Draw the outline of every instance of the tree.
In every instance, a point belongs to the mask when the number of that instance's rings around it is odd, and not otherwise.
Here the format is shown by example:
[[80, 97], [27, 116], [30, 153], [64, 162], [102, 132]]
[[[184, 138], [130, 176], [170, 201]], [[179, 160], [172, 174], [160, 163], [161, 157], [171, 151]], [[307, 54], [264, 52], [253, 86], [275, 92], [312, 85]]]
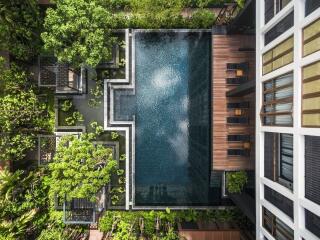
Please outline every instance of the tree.
[[38, 53], [40, 42], [39, 30], [41, 29], [41, 22], [39, 10], [38, 5], [38, 1], [34, 0], [0, 0], [0, 49], [7, 50], [17, 58], [19, 59], [26, 60], [30, 57], [34, 56]]
[[86, 198], [95, 201], [96, 193], [104, 186], [110, 182], [112, 173], [116, 171], [117, 162], [112, 157], [112, 149], [103, 147], [102, 145], [94, 145], [92, 142], [92, 136], [83, 133], [79, 138], [72, 136], [65, 136], [60, 141], [53, 162], [49, 164], [50, 175], [47, 180], [50, 187], [50, 192], [60, 197], [69, 201], [73, 198]]
[[84, 0], [56, 0], [56, 7], [48, 9], [44, 24], [45, 30], [41, 35], [44, 42], [45, 49], [54, 53], [60, 62], [67, 62], [75, 66], [86, 65], [94, 67], [102, 61], [110, 59], [112, 47], [116, 39], [112, 37], [112, 29], [118, 28], [118, 18], [102, 3], [105, 1], [95, 0], [90, 1]]
[[25, 152], [34, 146], [34, 134], [44, 131], [50, 131], [49, 117], [47, 116], [46, 111], [47, 107], [45, 103], [41, 103], [32, 87], [29, 83], [30, 81], [26, 73], [19, 68], [13, 63], [9, 69], [4, 67], [4, 61], [0, 57], [0, 83], [2, 84], [1, 88], [0, 107], [0, 136], [0, 161], [5, 161], [20, 160], [25, 156]]

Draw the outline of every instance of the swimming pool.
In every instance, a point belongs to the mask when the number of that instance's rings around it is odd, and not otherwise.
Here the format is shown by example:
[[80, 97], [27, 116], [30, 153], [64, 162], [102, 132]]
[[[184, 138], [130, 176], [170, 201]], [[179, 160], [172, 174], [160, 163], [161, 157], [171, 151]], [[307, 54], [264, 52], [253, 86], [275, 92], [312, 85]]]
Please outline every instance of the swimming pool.
[[211, 103], [211, 33], [204, 31], [191, 32], [187, 31], [135, 31], [134, 36], [134, 46], [135, 52], [134, 56], [135, 98], [135, 137], [134, 192], [134, 206], [206, 206], [215, 204], [214, 190], [210, 185], [211, 153]]

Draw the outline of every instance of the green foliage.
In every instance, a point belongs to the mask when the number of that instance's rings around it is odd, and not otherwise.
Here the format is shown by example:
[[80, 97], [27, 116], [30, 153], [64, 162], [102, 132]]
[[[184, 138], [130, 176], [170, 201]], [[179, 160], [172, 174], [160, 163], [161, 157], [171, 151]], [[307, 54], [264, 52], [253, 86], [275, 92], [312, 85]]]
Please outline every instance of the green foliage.
[[132, 11], [133, 15], [130, 21], [129, 25], [134, 28], [169, 28], [182, 27], [184, 24], [184, 20], [181, 14], [182, 10], [184, 6], [183, 0], [132, 0], [131, 3]]
[[61, 110], [65, 112], [67, 112], [71, 109], [72, 105], [72, 101], [70, 100], [67, 100], [63, 101], [63, 102], [61, 106]]
[[90, 94], [91, 94], [93, 98], [89, 99], [88, 105], [91, 107], [96, 107], [100, 105], [101, 103], [101, 98], [103, 95], [103, 84], [102, 80], [96, 80], [96, 86], [91, 89], [90, 90]]
[[164, 211], [107, 211], [99, 221], [99, 229], [113, 237], [112, 239], [139, 239], [135, 236], [143, 236], [149, 239], [163, 239], [172, 240], [179, 239], [177, 232], [177, 228], [178, 222], [187, 221], [187, 222], [194, 221], [215, 221], [219, 222], [232, 221], [237, 221], [240, 215], [238, 210], [232, 209], [210, 210], [200, 211], [194, 210], [176, 211], [172, 211], [168, 208]]
[[120, 137], [119, 136], [118, 132], [111, 132], [111, 138], [112, 140], [116, 140]]
[[65, 120], [67, 124], [67, 125], [72, 126], [74, 126], [83, 122], [84, 120], [83, 115], [78, 111], [74, 111], [76, 112], [73, 112], [71, 117], [67, 117]]
[[17, 59], [27, 60], [28, 58], [37, 54], [40, 47], [40, 40], [39, 33], [41, 29], [41, 21], [38, 4], [37, 0], [12, 0], [8, 1], [0, 1], [0, 49], [4, 49], [10, 51]]
[[104, 130], [102, 126], [98, 125], [98, 123], [96, 122], [91, 122], [90, 125], [93, 130], [95, 135], [98, 136], [103, 133]]
[[125, 154], [121, 154], [119, 160], [122, 161], [126, 160], [126, 155]]
[[45, 226], [47, 215], [47, 201], [48, 201], [46, 188], [43, 184], [42, 179], [42, 172], [40, 171], [27, 172], [19, 170], [14, 173], [10, 173], [8, 170], [0, 171], [0, 236], [9, 236], [15, 239], [30, 239], [29, 234], [34, 234]]
[[16, 64], [12, 63], [10, 64], [10, 68], [7, 68], [5, 60], [3, 57], [0, 57], [0, 83], [1, 87], [0, 94], [2, 96], [6, 94], [13, 93], [26, 87], [26, 83], [29, 81], [27, 74], [19, 68]]
[[112, 151], [110, 148], [106, 148], [101, 145], [94, 145], [90, 136], [85, 134], [82, 134], [79, 139], [74, 136], [67, 136], [62, 138], [57, 149], [53, 162], [49, 164], [50, 175], [47, 180], [47, 183], [50, 187], [51, 192], [64, 199], [66, 195], [68, 201], [73, 198], [87, 198], [94, 202], [95, 198], [95, 194], [104, 186], [110, 182], [111, 173], [115, 172], [117, 164], [115, 160], [112, 159]]
[[204, 9], [198, 9], [193, 13], [190, 21], [189, 22], [189, 27], [192, 28], [204, 28], [204, 29], [212, 27], [212, 25], [215, 20], [215, 16], [212, 12], [212, 11]]
[[82, 239], [81, 235], [84, 229], [78, 226], [66, 227], [62, 227], [55, 225], [51, 225], [53, 224], [49, 225], [47, 229], [43, 229], [41, 233], [38, 237], [37, 240], [67, 240]]
[[244, 171], [238, 171], [236, 172], [228, 172], [226, 176], [227, 177], [226, 182], [227, 180], [227, 189], [229, 193], [241, 193], [248, 180], [248, 177], [246, 172]]
[[[133, 28], [210, 28], [213, 24], [215, 20], [215, 16], [212, 11], [203, 8], [211, 4], [212, 1], [206, 0], [191, 1], [187, 0], [177, 0], [179, 1], [171, 0], [167, 1], [163, 0], [133, 0], [132, 3], [132, 10], [133, 14], [130, 20], [129, 25]], [[192, 6], [201, 7], [194, 12], [190, 18], [183, 17], [182, 13], [184, 8]]]
[[121, 58], [119, 62], [119, 67], [123, 68], [124, 66], [125, 68], [126, 60], [123, 58]]
[[216, 5], [227, 3], [237, 2], [240, 7], [242, 7], [244, 4], [245, 0], [235, 0], [237, 1], [231, 0], [185, 0], [185, 6], [188, 7], [196, 7], [203, 8], [212, 7]]
[[0, 161], [20, 160], [25, 156], [25, 152], [34, 146], [34, 134], [44, 131], [51, 131], [51, 125], [50, 121], [51, 117], [47, 115], [47, 104], [39, 101], [39, 99], [32, 87], [27, 85], [29, 81], [28, 75], [14, 64], [12, 64], [10, 68], [5, 68], [3, 59], [0, 57], [0, 83], [2, 84], [2, 88], [0, 100], [0, 135], [2, 136], [0, 139]]
[[117, 28], [117, 17], [107, 8], [108, 4], [98, 0], [89, 1], [83, 0], [56, 0], [56, 7], [48, 9], [44, 24], [45, 30], [41, 35], [44, 42], [45, 49], [54, 53], [60, 62], [68, 62], [75, 66], [88, 65], [94, 67], [98, 65], [102, 60], [110, 59], [112, 46], [115, 40], [111, 35], [111, 29]]
[[41, 235], [36, 239], [39, 240], [71, 240], [70, 236], [67, 236], [69, 235], [62, 230], [64, 229], [56, 228], [50, 228], [48, 229], [44, 229], [41, 233]]
[[26, 156], [26, 152], [29, 150], [33, 149], [35, 146], [35, 137], [31, 134], [28, 135], [24, 134], [20, 134], [16, 133], [18, 134], [9, 134], [1, 136], [0, 141], [0, 162], [6, 162], [14, 160], [17, 161], [22, 159]]
[[46, 106], [45, 104], [39, 102], [37, 97], [33, 90], [31, 89], [26, 91], [20, 90], [10, 93], [1, 98], [0, 99], [0, 112], [2, 113], [0, 116], [0, 130], [3, 132], [20, 131], [25, 131], [32, 130], [36, 131], [45, 127], [45, 123], [43, 119], [43, 115], [45, 114]]

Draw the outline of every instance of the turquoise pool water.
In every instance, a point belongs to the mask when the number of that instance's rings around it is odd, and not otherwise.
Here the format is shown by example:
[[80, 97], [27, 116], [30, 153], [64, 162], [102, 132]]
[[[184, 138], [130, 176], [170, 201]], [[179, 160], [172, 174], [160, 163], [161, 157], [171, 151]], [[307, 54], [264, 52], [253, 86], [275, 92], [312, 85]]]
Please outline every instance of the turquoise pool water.
[[136, 86], [134, 111], [136, 124], [135, 149], [135, 167], [134, 171], [135, 189], [135, 206], [205, 206], [218, 204], [220, 193], [215, 193], [215, 189], [210, 186], [211, 142], [210, 138], [211, 126], [211, 106], [210, 101], [211, 79], [211, 32], [135, 32], [135, 82]]

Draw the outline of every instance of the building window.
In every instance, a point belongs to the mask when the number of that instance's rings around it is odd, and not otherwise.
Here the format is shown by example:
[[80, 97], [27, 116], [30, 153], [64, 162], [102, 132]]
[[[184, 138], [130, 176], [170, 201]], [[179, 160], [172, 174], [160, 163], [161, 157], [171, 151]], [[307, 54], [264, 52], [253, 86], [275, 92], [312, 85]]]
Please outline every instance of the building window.
[[269, 22], [272, 18], [288, 4], [291, 0], [265, 0], [265, 23]]
[[269, 133], [267, 132], [263, 135], [265, 136], [264, 141], [264, 168], [265, 174], [264, 172], [265, 177], [282, 185], [292, 190], [293, 176], [293, 135], [291, 134]]
[[283, 222], [274, 215], [269, 211], [265, 208], [263, 206], [263, 213], [262, 218], [263, 226], [275, 239], [280, 240], [293, 240], [294, 238], [294, 231]]
[[278, 45], [270, 50], [264, 54], [263, 55], [262, 64], [263, 62], [263, 75], [264, 75], [284, 66], [293, 62], [293, 37], [290, 37], [282, 42]]
[[291, 218], [293, 219], [293, 202], [276, 191], [270, 188], [265, 185], [264, 188], [264, 198], [275, 206], [280, 210], [282, 211]]
[[269, 80], [263, 83], [263, 104], [261, 112], [261, 118], [264, 125], [275, 126], [273, 125], [284, 126], [292, 126], [293, 122], [292, 114], [293, 102], [293, 74], [291, 73], [286, 75], [278, 77], [274, 79]]
[[305, 209], [305, 225], [306, 229], [313, 233], [315, 235], [320, 238], [320, 217]]
[[320, 1], [318, 0], [306, 0], [305, 5], [305, 16], [309, 15], [311, 13], [316, 10], [316, 9], [320, 7]]
[[305, 136], [305, 197], [311, 201], [317, 204], [320, 204], [320, 191], [319, 193], [320, 185], [320, 137], [312, 136]]
[[268, 31], [265, 35], [265, 45], [269, 44], [272, 41], [278, 37], [292, 27], [294, 22], [294, 15], [293, 11], [283, 19]]
[[320, 19], [318, 19], [318, 20], [312, 23], [303, 29], [303, 56], [306, 56], [320, 50]]
[[279, 177], [280, 179], [285, 181], [286, 182], [292, 183], [293, 181], [293, 135], [289, 134], [280, 134], [280, 154], [279, 159], [280, 157], [279, 173]]
[[302, 105], [302, 127], [320, 127], [320, 62], [316, 62], [303, 68], [302, 74], [303, 76]]

